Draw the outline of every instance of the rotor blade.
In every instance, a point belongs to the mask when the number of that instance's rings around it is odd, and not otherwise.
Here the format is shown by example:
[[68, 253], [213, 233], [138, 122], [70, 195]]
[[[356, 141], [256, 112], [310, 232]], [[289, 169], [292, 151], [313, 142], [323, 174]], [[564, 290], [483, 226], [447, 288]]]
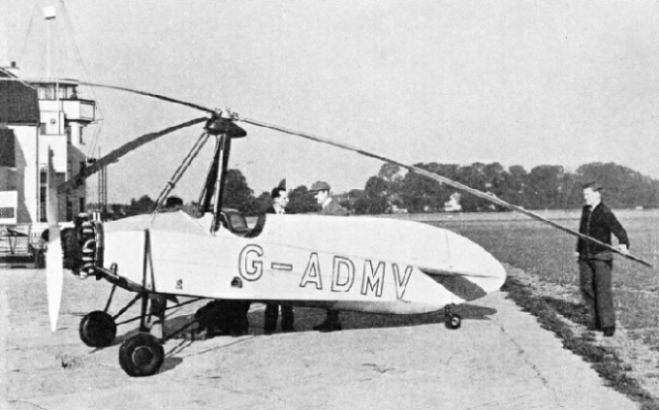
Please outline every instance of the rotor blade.
[[405, 164], [398, 161], [345, 144], [309, 134], [247, 118], [240, 118], [234, 114], [234, 119], [253, 125], [271, 129], [288, 134], [293, 135], [358, 153], [367, 157], [373, 158], [402, 167], [416, 173], [461, 190], [498, 205], [518, 212], [570, 234], [590, 242], [604, 247], [616, 253], [645, 266], [652, 268], [651, 264], [633, 255], [623, 253], [618, 249], [589, 236], [585, 235], [554, 222], [523, 208], [509, 203], [496, 197], [465, 185], [458, 182], [415, 166]]
[[49, 318], [52, 332], [56, 331], [58, 318], [61, 302], [63, 286], [63, 255], [60, 240], [60, 235], [58, 223], [59, 215], [59, 206], [55, 181], [55, 172], [52, 159], [53, 153], [49, 148], [48, 172], [47, 208], [48, 234], [49, 238], [48, 248], [46, 258], [46, 278]]
[[88, 86], [95, 87], [118, 90], [140, 95], [146, 96], [161, 100], [168, 102], [177, 104], [185, 106], [213, 114], [215, 114], [216, 110], [193, 103], [158, 94], [152, 93], [147, 92], [129, 88], [122, 87], [103, 84], [81, 81], [77, 84]]
[[159, 131], [143, 135], [129, 142], [114, 150], [91, 165], [83, 169], [68, 181], [62, 184], [57, 187], [57, 192], [62, 193], [69, 190], [75, 189], [81, 185], [85, 179], [119, 159], [130, 152], [140, 147], [145, 144], [172, 132], [203, 122], [207, 121], [208, 117], [200, 117]]
[[110, 89], [122, 91], [153, 98], [168, 102], [185, 106], [210, 113], [215, 114], [216, 110], [193, 103], [158, 94], [138, 90], [129, 88], [109, 85], [68, 79], [53, 79], [31, 78], [0, 78], [0, 81], [7, 81], [20, 82], [29, 85], [30, 82], [35, 82], [46, 81], [50, 83], [63, 82], [94, 87]]

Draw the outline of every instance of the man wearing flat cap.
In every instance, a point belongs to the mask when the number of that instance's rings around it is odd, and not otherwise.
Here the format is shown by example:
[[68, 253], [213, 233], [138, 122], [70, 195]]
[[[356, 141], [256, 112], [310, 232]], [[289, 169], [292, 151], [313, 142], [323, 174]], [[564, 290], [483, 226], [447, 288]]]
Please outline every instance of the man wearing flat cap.
[[[318, 181], [313, 184], [310, 191], [315, 198], [317, 202], [321, 207], [320, 215], [348, 216], [347, 210], [332, 199], [331, 194], [331, 188], [329, 184], [323, 181]], [[328, 309], [325, 321], [319, 325], [314, 326], [314, 330], [318, 330], [324, 332], [340, 331], [342, 328], [339, 317], [339, 311]]]
[[[613, 336], [615, 332], [615, 314], [612, 290], [611, 286], [613, 254], [609, 249], [595, 243], [579, 238], [577, 248], [580, 277], [580, 289], [585, 302], [594, 311], [595, 329], [603, 332], [604, 336], [609, 337]], [[602, 186], [596, 183], [584, 184], [583, 194], [586, 205], [583, 207], [579, 232], [608, 245], [611, 245], [611, 234], [615, 235], [618, 239], [620, 252], [624, 254], [628, 253], [629, 240], [626, 232], [609, 207], [602, 202], [601, 197]]]
[[311, 187], [310, 191], [321, 208], [320, 214], [324, 215], [347, 216], [348, 214], [347, 210], [332, 199], [331, 195], [331, 187], [327, 182], [321, 181], [317, 181]]

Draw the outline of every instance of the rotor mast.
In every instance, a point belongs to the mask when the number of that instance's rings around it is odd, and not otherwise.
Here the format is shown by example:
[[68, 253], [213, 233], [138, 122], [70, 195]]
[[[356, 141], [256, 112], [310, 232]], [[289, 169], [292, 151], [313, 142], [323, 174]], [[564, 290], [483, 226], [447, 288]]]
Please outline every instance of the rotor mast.
[[212, 211], [214, 219], [212, 231], [216, 231], [219, 227], [219, 225], [226, 182], [226, 177], [230, 155], [231, 147], [231, 140], [234, 138], [240, 138], [247, 135], [246, 131], [234, 124], [230, 116], [216, 116], [209, 120], [205, 127], [205, 133], [216, 136], [217, 140], [213, 161], [210, 168], [200, 197], [198, 210], [201, 214], [211, 211], [211, 202], [212, 204]]

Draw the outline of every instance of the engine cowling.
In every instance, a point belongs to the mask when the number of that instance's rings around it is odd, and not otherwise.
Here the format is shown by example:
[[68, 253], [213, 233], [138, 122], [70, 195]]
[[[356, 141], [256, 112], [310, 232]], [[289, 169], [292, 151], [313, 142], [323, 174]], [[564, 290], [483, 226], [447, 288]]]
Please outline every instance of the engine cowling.
[[63, 229], [60, 234], [63, 254], [64, 268], [71, 270], [74, 274], [82, 279], [86, 278], [90, 275], [95, 275], [97, 267], [103, 267], [103, 254], [104, 244], [103, 226], [101, 222], [92, 220], [84, 214], [76, 218], [74, 227]]

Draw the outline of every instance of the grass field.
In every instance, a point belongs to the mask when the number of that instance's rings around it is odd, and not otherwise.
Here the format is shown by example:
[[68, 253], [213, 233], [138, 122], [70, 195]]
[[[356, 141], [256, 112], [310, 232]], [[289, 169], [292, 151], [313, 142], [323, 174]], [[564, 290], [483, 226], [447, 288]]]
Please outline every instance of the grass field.
[[[427, 223], [455, 231], [481, 245], [501, 261], [537, 276], [538, 280], [561, 284], [578, 285], [578, 271], [575, 254], [576, 238], [549, 226], [517, 214], [499, 213], [495, 214], [449, 214], [425, 215], [419, 219]], [[643, 211], [614, 211], [629, 234], [633, 254], [651, 263], [655, 268], [651, 269], [621, 257], [616, 257], [614, 264], [614, 291], [618, 320], [634, 340], [641, 340], [654, 349], [659, 349], [659, 210]], [[540, 214], [568, 228], [578, 229], [579, 211], [554, 211]]]

